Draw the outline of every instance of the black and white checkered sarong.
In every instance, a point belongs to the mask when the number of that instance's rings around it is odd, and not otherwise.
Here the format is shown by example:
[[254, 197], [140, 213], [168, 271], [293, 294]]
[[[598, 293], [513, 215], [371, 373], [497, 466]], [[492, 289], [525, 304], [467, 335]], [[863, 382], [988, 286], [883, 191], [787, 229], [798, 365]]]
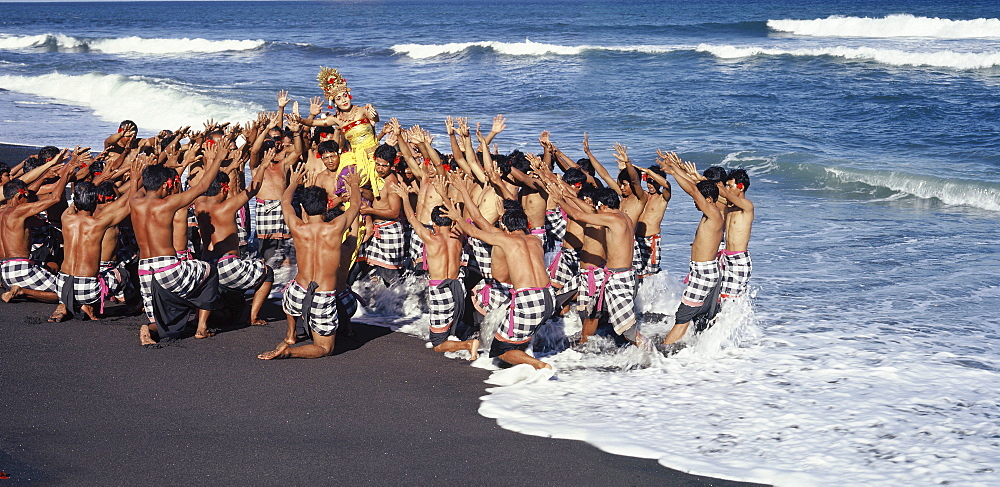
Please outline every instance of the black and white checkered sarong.
[[554, 291], [550, 285], [543, 288], [521, 288], [511, 292], [511, 304], [508, 319], [505, 323], [502, 323], [495, 334], [494, 338], [507, 343], [520, 344], [528, 342], [537, 330], [555, 312], [555, 300]]
[[734, 253], [724, 253], [722, 257], [722, 287], [720, 293], [721, 298], [731, 298], [741, 296], [746, 290], [752, 271], [752, 261], [748, 251]]
[[476, 238], [468, 237], [468, 245], [470, 256], [469, 265], [478, 268], [484, 278], [492, 278], [492, 246]]
[[103, 305], [103, 301], [109, 296], [114, 296], [124, 289], [127, 278], [127, 274], [118, 267], [102, 267], [97, 277], [76, 277], [60, 272], [56, 277], [57, 293], [60, 297], [60, 303], [67, 304], [63, 299], [64, 288], [71, 277], [73, 281], [73, 299], [76, 305], [91, 305], [98, 304]]
[[373, 224], [374, 236], [366, 243], [361, 252], [361, 256], [369, 265], [392, 269], [399, 269], [405, 255], [405, 241], [403, 225], [399, 221], [393, 220]]
[[[297, 281], [291, 280], [285, 290], [282, 302], [283, 311], [291, 316], [302, 317], [309, 327], [321, 336], [330, 336], [335, 333], [339, 325], [336, 308], [337, 291], [319, 291], [302, 287]], [[308, 310], [304, 309], [311, 293], [311, 303]], [[310, 288], [314, 287], [311, 283]]]
[[689, 267], [689, 273], [686, 280], [686, 286], [682, 294], [681, 302], [692, 307], [701, 307], [704, 303], [721, 278], [721, 274], [718, 262], [714, 260], [705, 262], [691, 261]]
[[210, 263], [198, 260], [180, 260], [175, 256], [161, 256], [139, 260], [139, 271], [140, 291], [142, 296], [145, 311], [150, 322], [154, 322], [152, 284], [154, 277], [162, 288], [180, 296], [185, 297], [203, 281], [207, 278], [210, 272]]
[[219, 285], [224, 288], [234, 291], [244, 291], [255, 288], [261, 281], [267, 271], [266, 266], [261, 259], [249, 258], [241, 258], [237, 255], [233, 254], [227, 254], [218, 259], [215, 264], [219, 275]]
[[579, 260], [577, 251], [573, 248], [561, 247], [549, 267], [549, 271], [550, 279], [554, 285], [560, 288], [560, 293], [570, 292], [578, 288], [579, 282]]
[[660, 234], [635, 239], [635, 251], [633, 265], [638, 275], [644, 277], [660, 272], [659, 250]]
[[567, 226], [567, 217], [564, 211], [560, 208], [546, 210], [546, 218], [545, 227], [548, 234], [546, 241], [547, 247], [544, 251], [549, 252], [557, 250], [564, 238]]
[[455, 319], [454, 312], [460, 299], [464, 300], [464, 296], [456, 296], [451, 285], [454, 280], [448, 279], [443, 280], [433, 280], [429, 281], [428, 292], [428, 304], [430, 328], [431, 333], [447, 333], [453, 324]]
[[602, 308], [604, 288], [606, 281], [606, 269], [603, 267], [594, 267], [592, 266], [586, 269], [581, 269], [577, 280], [579, 293], [577, 297], [577, 309], [582, 319], [593, 318], [597, 318]]
[[9, 289], [14, 286], [18, 286], [24, 289], [49, 292], [56, 292], [57, 288], [55, 276], [40, 264], [26, 258], [10, 258], [0, 263], [0, 277], [5, 287]]
[[263, 239], [287, 239], [291, 238], [290, 232], [285, 222], [282, 211], [280, 200], [263, 200], [257, 197], [256, 202], [256, 229], [257, 237]]
[[603, 308], [608, 314], [609, 320], [616, 332], [620, 335], [630, 328], [636, 325], [635, 305], [636, 275], [635, 269], [631, 268], [621, 269], [614, 269], [608, 268], [606, 272], [606, 282], [604, 287]]
[[491, 278], [485, 278], [472, 289], [472, 301], [475, 307], [481, 314], [485, 315], [494, 309], [505, 308], [509, 306], [511, 285], [505, 283], [499, 282]]

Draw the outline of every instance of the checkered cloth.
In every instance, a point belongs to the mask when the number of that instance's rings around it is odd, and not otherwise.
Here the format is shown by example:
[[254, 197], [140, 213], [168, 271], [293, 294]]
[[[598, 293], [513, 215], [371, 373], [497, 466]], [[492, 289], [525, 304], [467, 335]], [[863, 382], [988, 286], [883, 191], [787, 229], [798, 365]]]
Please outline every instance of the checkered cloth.
[[265, 200], [258, 198], [256, 200], [256, 229], [257, 237], [263, 239], [287, 239], [291, 238], [290, 231], [285, 222], [282, 211], [280, 200]]
[[451, 327], [460, 316], [459, 308], [464, 302], [464, 288], [459, 280], [451, 279], [430, 280], [428, 288], [428, 301], [430, 328], [432, 334], [448, 333]]
[[424, 261], [424, 244], [418, 233], [411, 227], [406, 230], [409, 237], [409, 256], [411, 265], [414, 270], [419, 269], [427, 270], [426, 264]]
[[491, 311], [509, 306], [511, 285], [500, 282], [490, 278], [486, 278], [472, 288], [472, 301], [474, 306], [481, 314], [486, 315]]
[[247, 206], [244, 206], [239, 208], [236, 214], [236, 225], [239, 244], [240, 247], [247, 245], [249, 236], [249, 224]]
[[520, 344], [528, 342], [537, 330], [555, 311], [555, 299], [554, 292], [550, 285], [542, 288], [521, 288], [511, 292], [511, 305], [508, 320], [500, 326], [495, 334], [494, 338], [503, 342], [514, 344]]
[[281, 306], [286, 314], [297, 317], [302, 317], [306, 325], [321, 336], [331, 336], [335, 333], [339, 325], [336, 307], [337, 291], [318, 291], [315, 282], [311, 282], [308, 288], [303, 288], [297, 281], [291, 280], [285, 290]]
[[637, 280], [635, 269], [631, 268], [617, 269], [608, 268], [606, 272], [606, 281], [604, 289], [603, 309], [609, 314], [609, 321], [619, 335], [636, 325], [635, 302], [635, 295]]
[[655, 274], [660, 272], [659, 250], [660, 234], [635, 239], [635, 250], [633, 266], [639, 276], [644, 277]]
[[567, 226], [567, 217], [565, 212], [560, 208], [546, 210], [546, 218], [545, 227], [548, 234], [546, 252], [556, 251], [561, 244], [564, 238]]
[[598, 317], [602, 308], [601, 304], [603, 300], [603, 296], [607, 277], [606, 268], [589, 266], [591, 267], [581, 270], [577, 280], [579, 292], [577, 299], [577, 309], [582, 319], [590, 319]]
[[34, 291], [56, 292], [57, 288], [55, 276], [40, 264], [26, 258], [13, 258], [4, 260], [0, 264], [0, 279], [5, 287], [9, 289], [15, 286]]
[[722, 288], [720, 294], [721, 298], [728, 298], [741, 296], [746, 291], [747, 285], [751, 275], [752, 267], [752, 261], [748, 251], [733, 253], [724, 253], [722, 257]]
[[247, 258], [242, 258], [234, 254], [226, 254], [219, 258], [215, 263], [219, 276], [219, 283], [221, 287], [234, 291], [244, 291], [255, 288], [262, 280], [267, 271], [267, 267], [261, 259]]
[[561, 247], [550, 265], [548, 269], [551, 280], [553, 284], [560, 288], [560, 293], [570, 292], [578, 288], [579, 282], [579, 259], [577, 250], [573, 248]]
[[720, 280], [721, 274], [718, 262], [714, 260], [705, 262], [691, 261], [689, 267], [689, 273], [686, 279], [686, 286], [682, 294], [681, 302], [689, 306], [696, 307], [701, 307]]
[[374, 235], [362, 248], [360, 260], [366, 261], [371, 265], [391, 269], [399, 269], [404, 258], [405, 246], [404, 230], [402, 224], [396, 220], [391, 220], [373, 224]]
[[83, 277], [71, 276], [61, 271], [56, 277], [57, 293], [60, 297], [60, 302], [68, 307], [71, 303], [64, 299], [64, 293], [67, 284], [72, 278], [73, 286], [72, 302], [78, 305], [90, 305], [99, 304], [99, 312], [103, 313], [105, 299], [118, 293], [124, 289], [127, 274], [117, 267], [102, 268], [96, 277]]
[[529, 230], [529, 233], [538, 237], [542, 244], [543, 250], [546, 246], [548, 241], [546, 228], [542, 227], [534, 228]]
[[206, 262], [198, 260], [180, 260], [176, 256], [161, 256], [139, 260], [139, 273], [140, 289], [145, 311], [150, 322], [155, 322], [155, 317], [153, 311], [153, 297], [152, 282], [154, 277], [163, 289], [185, 297], [204, 280], [208, 277], [210, 270], [210, 265]]
[[469, 237], [468, 242], [469, 252], [472, 256], [469, 260], [469, 265], [478, 268], [484, 278], [492, 278], [492, 246], [476, 238]]

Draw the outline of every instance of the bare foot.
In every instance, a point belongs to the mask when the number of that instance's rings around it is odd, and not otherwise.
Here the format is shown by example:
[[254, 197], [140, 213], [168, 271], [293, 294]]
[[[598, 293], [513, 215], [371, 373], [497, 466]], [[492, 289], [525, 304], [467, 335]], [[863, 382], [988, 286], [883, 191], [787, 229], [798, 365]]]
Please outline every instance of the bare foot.
[[9, 291], [5, 292], [0, 297], [4, 302], [10, 302], [14, 298], [22, 295], [22, 288], [19, 286], [12, 286]]
[[91, 305], [81, 305], [81, 311], [91, 320], [97, 320], [98, 318], [94, 311], [94, 307]]
[[141, 345], [145, 346], [148, 345], [153, 345], [157, 343], [156, 341], [152, 339], [149, 327], [149, 325], [142, 325], [140, 328], [140, 333], [139, 333]]
[[66, 320], [67, 314], [67, 307], [63, 304], [59, 304], [47, 321], [51, 323], [59, 323]]
[[288, 345], [293, 345], [297, 343], [297, 338], [294, 334], [290, 336], [286, 336], [286, 338], [282, 341]]
[[208, 338], [216, 335], [214, 334], [217, 334], [213, 332], [206, 329], [204, 330], [197, 330], [194, 336], [195, 339], [201, 339]]
[[479, 354], [480, 340], [478, 339], [473, 339], [470, 344], [469, 350], [470, 352], [470, 361], [474, 361], [478, 359]]
[[264, 326], [268, 324], [265, 320], [258, 318], [256, 319], [251, 319], [249, 324], [252, 326]]
[[259, 354], [257, 358], [264, 360], [280, 359], [289, 357], [291, 354], [289, 350], [289, 346], [284, 340], [273, 350], [269, 351]]

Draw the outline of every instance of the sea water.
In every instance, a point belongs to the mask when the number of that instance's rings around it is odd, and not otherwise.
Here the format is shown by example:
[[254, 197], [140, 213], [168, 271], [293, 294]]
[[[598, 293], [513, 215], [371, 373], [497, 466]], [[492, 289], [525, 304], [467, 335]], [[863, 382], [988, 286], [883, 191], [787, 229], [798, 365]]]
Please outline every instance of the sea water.
[[[480, 410], [506, 428], [528, 434], [578, 439], [614, 453], [657, 459], [666, 466], [705, 475], [791, 485], [995, 485], [1000, 483], [1000, 266], [997, 262], [1000, 215], [1000, 26], [995, 1], [853, 2], [844, 1], [650, 2], [437, 2], [317, 2], [0, 4], [0, 140], [27, 144], [98, 145], [124, 118], [138, 121], [141, 136], [209, 119], [243, 121], [275, 105], [275, 92], [285, 88], [301, 103], [320, 94], [314, 78], [321, 65], [341, 69], [357, 102], [377, 104], [381, 115], [431, 129], [444, 151], [443, 117], [464, 116], [486, 123], [498, 112], [508, 117], [508, 129], [496, 139], [502, 150], [538, 151], [537, 136], [544, 129], [570, 157], [582, 157], [580, 142], [585, 131], [599, 160], [611, 165], [611, 144], [622, 141], [639, 164], [651, 165], [656, 148], [672, 150], [703, 168], [713, 165], [747, 168], [757, 216], [750, 248], [754, 261], [751, 296], [727, 307], [712, 330], [688, 339], [687, 348], [668, 358], [598, 338], [582, 351], [557, 347], [559, 336], [580, 327], [571, 317], [543, 328], [535, 351], [558, 368], [554, 379], [491, 387]], [[644, 334], [660, 337], [670, 328], [699, 215], [689, 197], [676, 187], [662, 226], [664, 272], [643, 284], [637, 299]], [[417, 281], [379, 293], [366, 318], [425, 334]]]

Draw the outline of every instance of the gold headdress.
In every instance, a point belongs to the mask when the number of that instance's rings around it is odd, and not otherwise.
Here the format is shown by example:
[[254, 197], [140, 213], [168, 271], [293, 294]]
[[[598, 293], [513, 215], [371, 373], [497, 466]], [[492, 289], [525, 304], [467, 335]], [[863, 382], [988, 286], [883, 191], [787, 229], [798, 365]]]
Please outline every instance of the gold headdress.
[[325, 95], [328, 100], [332, 101], [337, 94], [345, 92], [350, 92], [345, 78], [340, 74], [338, 70], [333, 68], [322, 67], [317, 77], [319, 84]]

